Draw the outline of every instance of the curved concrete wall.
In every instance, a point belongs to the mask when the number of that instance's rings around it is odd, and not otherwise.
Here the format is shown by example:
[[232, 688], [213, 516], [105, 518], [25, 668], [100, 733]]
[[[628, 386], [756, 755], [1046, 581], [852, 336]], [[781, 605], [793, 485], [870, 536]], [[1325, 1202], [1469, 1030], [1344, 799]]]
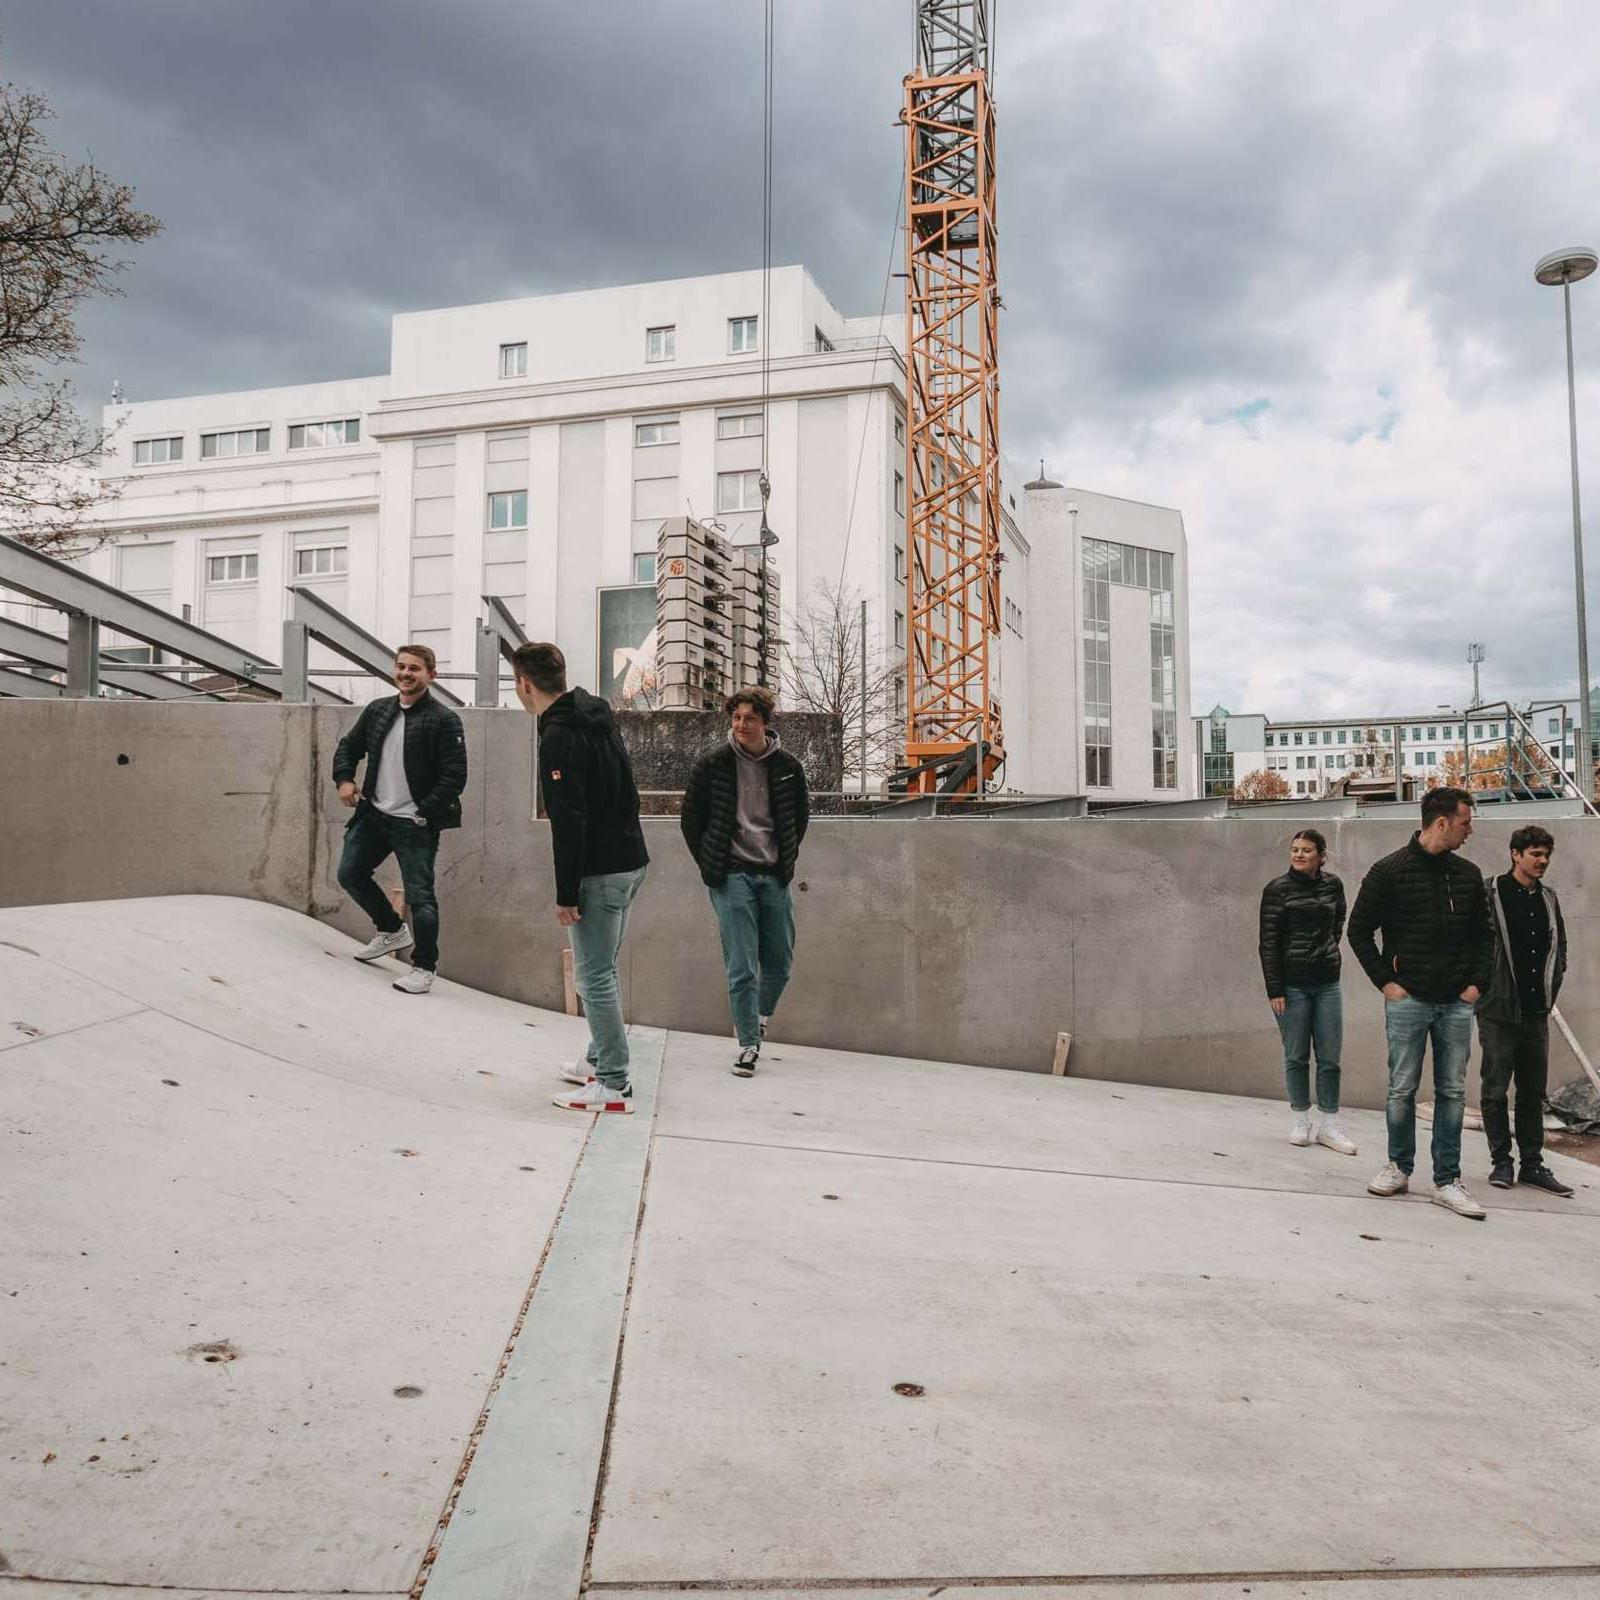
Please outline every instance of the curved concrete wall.
[[[1255, 962], [1259, 886], [1281, 868], [1296, 820], [818, 820], [806, 842], [798, 883], [799, 954], [778, 1036], [831, 1047], [1048, 1071], [1058, 1030], [1074, 1034], [1070, 1071], [1084, 1076], [1248, 1094], [1281, 1093], [1280, 1051]], [[365, 930], [333, 879], [345, 817], [326, 774], [334, 743], [355, 712], [266, 705], [0, 702], [0, 810], [9, 833], [0, 860], [0, 904], [199, 892], [251, 896], [307, 911], [351, 933]], [[553, 917], [548, 829], [532, 819], [533, 725], [519, 710], [465, 712], [473, 774], [462, 830], [446, 835], [439, 861], [443, 973], [497, 994], [559, 1008], [561, 936]], [[625, 953], [630, 1015], [647, 1024], [713, 1034], [728, 1033], [714, 918], [673, 820], [647, 822], [653, 864]], [[1600, 827], [1581, 821], [1551, 821], [1558, 847], [1552, 878], [1567, 912], [1574, 956], [1563, 1011], [1592, 1052], [1600, 1039], [1595, 1000]], [[1380, 1105], [1385, 1075], [1380, 1002], [1362, 973], [1346, 958], [1346, 1103]], [[1358, 820], [1323, 824], [1351, 897], [1366, 867], [1410, 836], [1408, 822]], [[1466, 853], [1485, 869], [1500, 867], [1510, 826], [1486, 812]], [[1555, 1075], [1574, 1071], [1563, 1051]]]

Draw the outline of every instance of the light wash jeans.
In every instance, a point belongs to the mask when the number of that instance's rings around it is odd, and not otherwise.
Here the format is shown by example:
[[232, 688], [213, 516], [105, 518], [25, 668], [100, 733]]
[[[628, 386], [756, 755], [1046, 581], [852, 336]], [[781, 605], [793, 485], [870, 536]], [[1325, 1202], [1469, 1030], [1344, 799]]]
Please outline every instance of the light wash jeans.
[[1314, 1045], [1317, 1065], [1317, 1109], [1327, 1116], [1338, 1112], [1340, 1100], [1342, 1033], [1342, 999], [1339, 981], [1329, 983], [1303, 986], [1287, 985], [1285, 991], [1285, 1012], [1275, 1016], [1283, 1042], [1286, 1081], [1290, 1107], [1297, 1112], [1308, 1112], [1311, 1105], [1309, 1060]]
[[774, 875], [730, 871], [722, 886], [708, 891], [718, 919], [728, 984], [730, 1012], [741, 1049], [760, 1045], [760, 1016], [772, 1016], [790, 977], [795, 941], [795, 926], [791, 889]]
[[1459, 1179], [1461, 1138], [1474, 1006], [1462, 1001], [1435, 1003], [1409, 997], [1399, 1000], [1385, 1000], [1385, 1022], [1388, 1045], [1389, 1086], [1386, 1107], [1389, 1161], [1410, 1176], [1415, 1162], [1415, 1106], [1427, 1041], [1432, 1040], [1434, 1097], [1431, 1153], [1435, 1186]]
[[614, 1091], [630, 1087], [627, 1031], [622, 1012], [617, 962], [632, 905], [648, 869], [642, 867], [630, 871], [586, 876], [581, 880], [578, 905], [582, 918], [568, 929], [573, 956], [575, 985], [583, 1002], [591, 1036], [586, 1058], [602, 1084]]

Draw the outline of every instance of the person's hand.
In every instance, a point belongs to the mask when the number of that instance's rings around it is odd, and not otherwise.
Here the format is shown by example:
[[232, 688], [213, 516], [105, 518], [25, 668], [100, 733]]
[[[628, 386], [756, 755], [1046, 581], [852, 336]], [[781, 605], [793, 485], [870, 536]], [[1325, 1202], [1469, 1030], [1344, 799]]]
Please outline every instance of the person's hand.
[[1480, 989], [1474, 985], [1469, 985], [1459, 996], [1461, 1002], [1468, 1004], [1474, 1004], [1479, 1000], [1481, 993]]
[[577, 906], [558, 906], [556, 912], [558, 924], [564, 927], [572, 926], [582, 920], [581, 911]]
[[353, 781], [345, 780], [338, 785], [338, 797], [347, 808], [354, 808], [359, 798], [359, 793], [356, 785]]
[[1286, 1011], [1286, 996], [1274, 996], [1269, 999], [1270, 1008], [1276, 1015], [1283, 1016]]
[[1408, 991], [1396, 982], [1389, 982], [1383, 986], [1381, 992], [1386, 1000], [1397, 1001], [1409, 998]]

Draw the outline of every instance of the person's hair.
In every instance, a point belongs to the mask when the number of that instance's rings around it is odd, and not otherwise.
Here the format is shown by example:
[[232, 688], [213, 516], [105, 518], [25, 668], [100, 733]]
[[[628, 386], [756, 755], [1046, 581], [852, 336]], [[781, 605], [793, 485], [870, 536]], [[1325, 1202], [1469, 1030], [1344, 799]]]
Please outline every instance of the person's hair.
[[1424, 793], [1421, 802], [1421, 819], [1424, 829], [1438, 819], [1452, 817], [1463, 803], [1471, 808], [1474, 804], [1473, 796], [1464, 789], [1450, 786], [1442, 786]]
[[397, 647], [395, 654], [397, 661], [400, 655], [411, 655], [420, 660], [431, 674], [437, 674], [437, 656], [431, 647], [421, 644], [408, 643]]
[[1509, 846], [1511, 853], [1518, 854], [1531, 848], [1541, 847], [1553, 852], [1555, 844], [1552, 834], [1547, 830], [1537, 825], [1530, 824], [1515, 830], [1511, 836]]
[[529, 642], [518, 647], [513, 653], [512, 660], [515, 674], [527, 680], [542, 693], [559, 695], [566, 692], [566, 663], [563, 653], [556, 644], [549, 642]]
[[748, 706], [759, 716], [764, 724], [770, 723], [776, 709], [776, 700], [771, 692], [761, 686], [740, 689], [728, 697], [724, 706], [725, 715], [730, 717], [740, 705]]
[[1305, 828], [1295, 833], [1291, 842], [1306, 839], [1313, 843], [1321, 855], [1326, 856], [1327, 852], [1327, 841], [1321, 832], [1313, 828]]

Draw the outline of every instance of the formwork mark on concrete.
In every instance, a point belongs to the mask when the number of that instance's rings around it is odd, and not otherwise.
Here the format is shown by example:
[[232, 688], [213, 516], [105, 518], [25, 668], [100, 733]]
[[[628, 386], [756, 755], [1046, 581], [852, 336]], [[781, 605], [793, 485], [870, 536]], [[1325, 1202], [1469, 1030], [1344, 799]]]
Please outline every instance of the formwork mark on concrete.
[[1169, 1573], [1070, 1574], [1007, 1576], [794, 1577], [790, 1578], [615, 1581], [588, 1584], [586, 1594], [705, 1593], [776, 1594], [947, 1589], [1116, 1587], [1135, 1588], [1216, 1584], [1397, 1583], [1452, 1581], [1501, 1581], [1600, 1577], [1600, 1565], [1390, 1569], [1222, 1571]]
[[[1334, 1191], [1155, 1176], [1142, 1173], [1114, 1173], [1081, 1169], [962, 1160], [946, 1157], [908, 1155], [904, 1153], [734, 1139], [707, 1135], [658, 1133], [656, 1140], [709, 1144], [792, 1153], [819, 1154], [844, 1158], [929, 1165], [989, 1171], [1012, 1172], [1110, 1182], [1220, 1190], [1253, 1194], [1279, 1194], [1292, 1197], [1364, 1201], [1380, 1198], [1368, 1194], [1363, 1186], [1356, 1192]], [[1597, 1220], [1591, 1211], [1542, 1209], [1536, 1214]], [[1391, 1197], [1403, 1203], [1432, 1203], [1431, 1197], [1420, 1191], [1406, 1196]]]

